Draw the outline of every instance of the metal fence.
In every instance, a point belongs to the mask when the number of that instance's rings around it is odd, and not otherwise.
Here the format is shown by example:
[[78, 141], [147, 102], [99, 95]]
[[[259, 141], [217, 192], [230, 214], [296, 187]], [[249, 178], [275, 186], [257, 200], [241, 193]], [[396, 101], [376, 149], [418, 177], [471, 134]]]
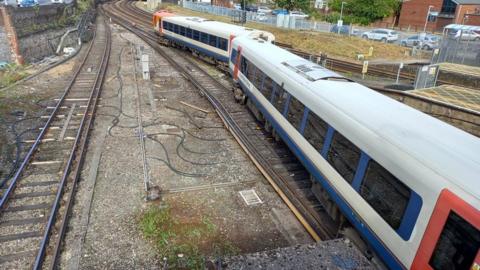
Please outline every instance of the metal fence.
[[[255, 12], [245, 11], [246, 22], [254, 22], [268, 25], [274, 27], [293, 29], [326, 32], [335, 32], [336, 24], [332, 24], [327, 22], [318, 22], [304, 19], [300, 17], [285, 15], [266, 15]], [[201, 12], [217, 15], [231, 17], [233, 21], [238, 21], [244, 11], [228, 8], [203, 4], [189, 1], [183, 1], [183, 7], [189, 9]], [[351, 35], [355, 33], [354, 29], [348, 25], [346, 25], [341, 28], [341, 33], [347, 35]]]
[[454, 37], [444, 36], [443, 40], [442, 40], [438, 50], [434, 51], [432, 58], [432, 63], [438, 63], [445, 62], [463, 64], [473, 66], [480, 66], [480, 39], [476, 39], [466, 35], [465, 36], [461, 35], [460, 37]]

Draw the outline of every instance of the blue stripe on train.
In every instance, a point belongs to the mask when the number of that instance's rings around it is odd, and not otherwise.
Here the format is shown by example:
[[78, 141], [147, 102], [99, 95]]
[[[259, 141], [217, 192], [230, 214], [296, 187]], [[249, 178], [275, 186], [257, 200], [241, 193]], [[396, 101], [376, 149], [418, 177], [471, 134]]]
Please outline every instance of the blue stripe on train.
[[382, 243], [376, 236], [355, 214], [353, 210], [343, 198], [338, 195], [334, 188], [326, 181], [319, 170], [315, 166], [312, 161], [302, 154], [301, 150], [297, 147], [295, 143], [274, 118], [267, 112], [266, 108], [262, 106], [258, 100], [243, 83], [239, 80], [240, 86], [263, 114], [266, 119], [270, 122], [280, 136], [288, 146], [290, 149], [306, 168], [330, 195], [343, 213], [369, 243], [390, 269], [405, 269], [402, 265], [388, 249]]
[[175, 37], [171, 36], [167, 35], [169, 34], [164, 34], [164, 37], [168, 39], [172, 40], [178, 43], [186, 46], [190, 48], [193, 48], [206, 55], [212, 57], [217, 60], [224, 62], [228, 62], [229, 59], [228, 56], [224, 56], [220, 54], [213, 52], [207, 49], [193, 44]]

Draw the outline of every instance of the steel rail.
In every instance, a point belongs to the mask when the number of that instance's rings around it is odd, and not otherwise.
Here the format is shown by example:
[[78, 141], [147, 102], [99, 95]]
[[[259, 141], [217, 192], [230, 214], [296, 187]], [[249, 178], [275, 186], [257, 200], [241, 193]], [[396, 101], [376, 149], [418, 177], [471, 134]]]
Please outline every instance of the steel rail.
[[[60, 227], [57, 238], [54, 245], [54, 250], [50, 264], [49, 269], [56, 269], [56, 264], [58, 256], [60, 252], [62, 240], [65, 233], [69, 214], [72, 204], [76, 187], [85, 156], [85, 148], [87, 144], [89, 133], [93, 123], [99, 97], [104, 80], [109, 61], [111, 46], [111, 35], [109, 27], [107, 23], [100, 19], [105, 24], [105, 29], [106, 41], [101, 61], [101, 65], [96, 77], [87, 105], [82, 118], [80, 126], [75, 139], [74, 147], [69, 158], [68, 163], [61, 181], [61, 188], [64, 188], [68, 177], [72, 176], [72, 185], [67, 196], [67, 200], [64, 213], [62, 217]], [[60, 201], [62, 198], [62, 192], [59, 188], [57, 194], [49, 223], [48, 232], [55, 223], [56, 212], [59, 210]], [[71, 166], [74, 160], [77, 162], [75, 166], [72, 174], [70, 174]], [[42, 247], [46, 246], [47, 242], [42, 243]], [[41, 267], [41, 261], [38, 261], [38, 266]], [[44, 236], [48, 236], [47, 229]]]
[[69, 93], [77, 77], [81, 71], [88, 58], [88, 56], [91, 51], [93, 46], [93, 41], [88, 48], [87, 52], [82, 60], [81, 64], [74, 74], [61, 97], [41, 130], [35, 141], [26, 155], [23, 161], [20, 166], [17, 170], [14, 176], [10, 181], [10, 183], [6, 191], [2, 195], [0, 202], [0, 211], [4, 208], [7, 201], [9, 197], [15, 188], [18, 180], [22, 174], [36, 150], [38, 146], [41, 142], [51, 123], [55, 117], [64, 101], [66, 97]]

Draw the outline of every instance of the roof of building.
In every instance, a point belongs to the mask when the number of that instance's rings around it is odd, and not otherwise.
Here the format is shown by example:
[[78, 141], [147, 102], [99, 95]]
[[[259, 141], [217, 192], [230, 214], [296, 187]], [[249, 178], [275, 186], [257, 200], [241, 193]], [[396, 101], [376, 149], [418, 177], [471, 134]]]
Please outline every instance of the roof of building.
[[451, 0], [454, 2], [459, 5], [480, 5], [480, 0]]

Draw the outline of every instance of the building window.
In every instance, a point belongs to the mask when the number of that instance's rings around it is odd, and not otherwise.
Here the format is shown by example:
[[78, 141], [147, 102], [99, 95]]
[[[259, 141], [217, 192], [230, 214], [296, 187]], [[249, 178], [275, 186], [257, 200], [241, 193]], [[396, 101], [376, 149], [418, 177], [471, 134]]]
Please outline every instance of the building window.
[[370, 160], [367, 170], [361, 185], [359, 193], [386, 222], [395, 230], [399, 228], [410, 198], [411, 190], [398, 179], [374, 160]]
[[451, 0], [443, 0], [442, 8], [441, 9], [441, 13], [452, 14], [454, 14], [455, 13], [457, 4], [456, 4]]
[[361, 153], [360, 149], [338, 132], [335, 132], [328, 154], [327, 159], [328, 161], [336, 170], [347, 182], [352, 183], [360, 157]]

